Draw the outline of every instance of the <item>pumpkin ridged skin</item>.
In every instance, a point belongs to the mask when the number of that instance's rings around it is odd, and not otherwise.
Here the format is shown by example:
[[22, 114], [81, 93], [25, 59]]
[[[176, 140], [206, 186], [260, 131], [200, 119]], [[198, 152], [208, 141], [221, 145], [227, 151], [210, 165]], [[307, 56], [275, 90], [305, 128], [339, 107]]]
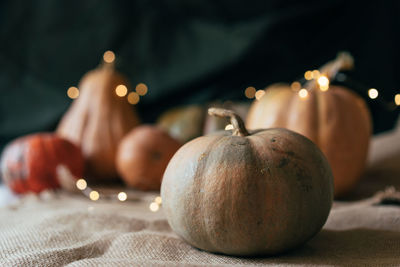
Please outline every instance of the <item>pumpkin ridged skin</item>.
[[79, 85], [80, 93], [79, 97], [74, 101], [69, 109], [62, 119], [57, 129], [57, 133], [61, 136], [81, 146], [86, 160], [86, 174], [88, 178], [95, 180], [108, 180], [117, 178], [117, 173], [115, 163], [115, 158], [118, 145], [123, 136], [133, 128], [139, 124], [139, 118], [125, 98], [117, 96], [114, 89], [120, 84], [128, 86], [126, 78], [119, 73], [111, 66], [104, 65], [87, 73], [82, 79]]
[[333, 177], [328, 163], [318, 148], [305, 137], [285, 129], [270, 129], [252, 132], [247, 136], [231, 136], [231, 130], [197, 138], [181, 147], [171, 160], [164, 174], [161, 190], [164, 211], [171, 227], [177, 234], [193, 246], [207, 251], [239, 256], [276, 254], [293, 248], [307, 241], [321, 229], [327, 218], [331, 207], [333, 196]]
[[358, 182], [365, 167], [372, 128], [370, 113], [364, 101], [354, 93], [341, 86], [331, 86], [329, 90], [324, 92], [314, 87], [310, 89], [307, 98], [303, 99], [288, 86], [279, 85], [268, 88], [264, 96], [258, 101], [253, 102], [246, 121], [246, 126], [250, 129], [278, 127], [286, 128], [304, 135], [314, 142], [322, 150], [329, 162], [333, 171], [335, 188], [335, 196], [341, 196], [349, 192]]
[[[283, 127], [302, 134], [312, 140], [323, 152], [327, 158], [333, 171], [335, 187], [335, 196], [340, 197], [350, 192], [358, 182], [365, 167], [372, 128], [372, 121], [370, 113], [364, 100], [353, 92], [344, 87], [338, 86], [330, 86], [328, 91], [321, 91], [316, 80], [311, 80], [305, 86], [308, 90], [308, 96], [304, 98], [299, 97], [298, 92], [294, 91], [287, 85], [274, 85], [266, 89], [264, 96], [258, 101], [254, 101], [247, 116], [246, 125], [249, 129]], [[340, 70], [348, 70], [353, 68], [355, 62], [348, 52], [340, 52], [337, 57], [320, 68], [320, 73], [329, 79], [333, 79]]]
[[16, 139], [6, 146], [1, 157], [1, 171], [4, 181], [13, 192], [20, 194], [31, 192], [38, 193], [45, 190], [58, 188], [62, 185], [57, 174], [57, 167], [61, 165], [67, 168], [72, 175], [76, 178], [82, 177], [84, 168], [84, 160], [80, 148], [68, 141], [53, 134], [47, 133], [41, 133], [24, 136]]
[[160, 190], [162, 178], [169, 161], [177, 150], [181, 147], [180, 143], [171, 137], [161, 129], [157, 127], [148, 125], [143, 125], [135, 128], [122, 139], [119, 145], [116, 160], [117, 171], [128, 186], [142, 190]]

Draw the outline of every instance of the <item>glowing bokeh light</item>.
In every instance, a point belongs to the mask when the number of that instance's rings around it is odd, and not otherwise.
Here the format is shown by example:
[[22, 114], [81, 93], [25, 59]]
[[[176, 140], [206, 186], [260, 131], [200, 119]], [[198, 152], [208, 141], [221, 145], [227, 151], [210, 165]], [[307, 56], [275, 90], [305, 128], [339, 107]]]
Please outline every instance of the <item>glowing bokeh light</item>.
[[120, 192], [119, 194], [118, 192], [118, 196], [117, 194], [118, 199], [122, 202], [127, 200], [127, 194], [124, 192]]
[[97, 201], [100, 197], [99, 193], [96, 191], [91, 191], [89, 195], [89, 198], [93, 201]]
[[313, 79], [313, 75], [312, 71], [306, 71], [304, 75], [304, 77], [306, 80], [310, 80]]
[[320, 74], [319, 70], [313, 70], [312, 73], [312, 78], [317, 79], [319, 78]]
[[135, 90], [137, 93], [138, 94], [141, 96], [143, 96], [147, 94], [148, 90], [148, 89], [147, 85], [143, 83], [139, 83], [138, 85], [137, 83]]
[[304, 98], [303, 99], [307, 97], [308, 95], [308, 90], [304, 88], [302, 88], [298, 93], [300, 98]]
[[69, 98], [74, 99], [78, 98], [79, 97], [79, 93], [80, 93], [78, 88], [76, 87], [71, 87], [67, 90], [67, 94]]
[[153, 212], [157, 212], [159, 209], [159, 204], [155, 202], [152, 202], [149, 207], [149, 209]]
[[118, 85], [115, 89], [115, 93], [116, 91], [117, 96], [122, 97], [124, 97], [127, 93], [128, 90], [126, 86], [121, 84], [122, 85]]
[[245, 96], [250, 99], [254, 98], [256, 93], [256, 91], [255, 87], [249, 86], [251, 87], [247, 87], [245, 90]]
[[87, 187], [87, 182], [83, 179], [78, 179], [76, 182], [76, 187], [80, 190], [85, 190]]
[[368, 90], [368, 96], [372, 99], [376, 99], [378, 97], [379, 93], [377, 89], [373, 88], [372, 88]]
[[158, 196], [156, 197], [154, 202], [160, 205], [162, 204], [162, 200], [161, 196]]
[[103, 58], [104, 62], [108, 63], [112, 63], [115, 59], [115, 55], [113, 51], [107, 50], [109, 51], [107, 51], [103, 54]]
[[127, 99], [130, 104], [134, 105], [138, 103], [140, 99], [139, 94], [135, 92], [130, 92], [128, 95]]
[[318, 78], [318, 80], [317, 81], [320, 87], [325, 87], [329, 86], [329, 80], [326, 76], [322, 75]]
[[400, 106], [400, 94], [396, 94], [394, 100], [396, 105], [399, 106]]
[[231, 124], [229, 124], [225, 126], [225, 130], [233, 130], [233, 125]]
[[263, 97], [261, 96], [264, 96], [265, 92], [264, 90], [257, 90], [255, 94], [255, 98], [258, 100], [259, 100]]
[[300, 82], [296, 81], [291, 84], [291, 89], [294, 91], [299, 91], [301, 89], [301, 85]]

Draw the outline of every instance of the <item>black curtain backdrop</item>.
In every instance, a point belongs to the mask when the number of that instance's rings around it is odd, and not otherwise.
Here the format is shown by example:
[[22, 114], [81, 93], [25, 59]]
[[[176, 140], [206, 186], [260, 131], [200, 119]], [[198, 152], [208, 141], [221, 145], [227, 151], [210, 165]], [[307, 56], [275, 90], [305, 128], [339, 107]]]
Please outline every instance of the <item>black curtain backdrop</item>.
[[[175, 105], [206, 102], [217, 99], [246, 101], [243, 91], [248, 85], [261, 89], [274, 82], [291, 82], [302, 77], [305, 70], [316, 68], [335, 57], [338, 51], [346, 50], [352, 53], [355, 59], [356, 69], [349, 74], [355, 87], [365, 88], [374, 87], [380, 89], [380, 100], [393, 101], [394, 94], [399, 93], [399, 53], [400, 5], [398, 1], [287, 1], [282, 0], [266, 1], [230, 1], [210, 0], [152, 1], [148, 0], [130, 1], [100, 0], [76, 1], [63, 1], [43, 0], [39, 1], [9, 0], [0, 2], [0, 149], [11, 139], [27, 133], [53, 130], [72, 101], [65, 95], [68, 87], [77, 85], [83, 74], [98, 65], [105, 50], [114, 50], [117, 56], [117, 68], [128, 77], [133, 85], [143, 81], [149, 86], [149, 92], [136, 107], [144, 122], [153, 122], [161, 112]], [[391, 112], [364, 95], [373, 113], [375, 133], [391, 129], [400, 108]]]

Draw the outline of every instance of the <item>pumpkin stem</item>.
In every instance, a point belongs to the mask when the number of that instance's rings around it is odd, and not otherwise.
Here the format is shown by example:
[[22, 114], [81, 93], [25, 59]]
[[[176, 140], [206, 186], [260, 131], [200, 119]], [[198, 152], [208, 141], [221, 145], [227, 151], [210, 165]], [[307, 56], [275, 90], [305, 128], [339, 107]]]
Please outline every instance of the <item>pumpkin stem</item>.
[[337, 73], [341, 70], [349, 70], [353, 68], [354, 66], [354, 60], [350, 53], [348, 52], [339, 52], [336, 58], [336, 59], [333, 60], [327, 63], [320, 68], [320, 73], [324, 75], [326, 75], [329, 80], [336, 76]]
[[100, 68], [110, 70], [114, 70], [115, 68], [115, 60], [114, 60], [111, 62], [106, 62], [103, 58], [98, 66], [98, 68]]
[[229, 117], [231, 123], [233, 127], [232, 135], [237, 136], [248, 136], [249, 134], [242, 119], [234, 111], [221, 108], [209, 108], [208, 110], [208, 114], [211, 115], [221, 117]]

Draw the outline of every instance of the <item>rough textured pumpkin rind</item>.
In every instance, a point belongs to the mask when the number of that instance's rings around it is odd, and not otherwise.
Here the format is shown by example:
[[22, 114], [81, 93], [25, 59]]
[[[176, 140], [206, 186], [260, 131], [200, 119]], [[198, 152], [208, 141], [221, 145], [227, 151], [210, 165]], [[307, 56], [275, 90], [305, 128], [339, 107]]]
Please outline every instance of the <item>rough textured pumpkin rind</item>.
[[322, 153], [311, 141], [300, 135], [284, 129], [270, 129], [245, 137], [231, 136], [229, 131], [198, 138], [184, 145], [172, 158], [165, 172], [161, 189], [164, 211], [170, 225], [175, 232], [190, 244], [204, 250], [232, 255], [243, 255], [274, 254], [288, 250], [305, 242], [317, 233], [325, 222], [331, 207], [333, 195], [333, 179], [329, 165]]

